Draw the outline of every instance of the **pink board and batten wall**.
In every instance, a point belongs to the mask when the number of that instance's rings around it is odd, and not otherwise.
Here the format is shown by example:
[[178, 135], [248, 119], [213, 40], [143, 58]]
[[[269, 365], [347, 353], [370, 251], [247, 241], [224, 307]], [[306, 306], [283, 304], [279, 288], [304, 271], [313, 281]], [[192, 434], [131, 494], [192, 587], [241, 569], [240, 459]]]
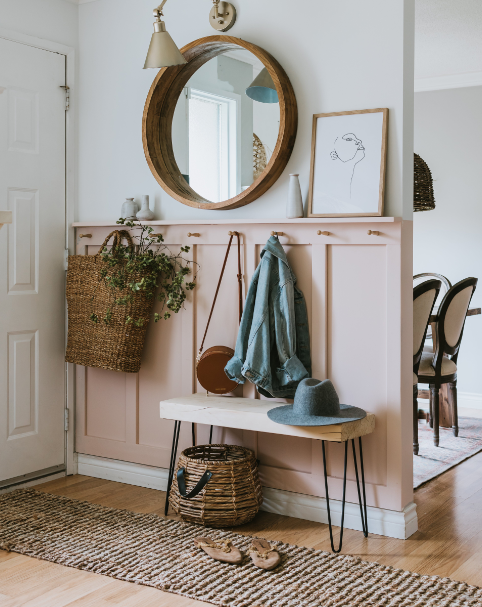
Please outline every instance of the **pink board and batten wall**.
[[[280, 239], [306, 299], [310, 326], [313, 376], [320, 379], [331, 377], [343, 403], [353, 404], [376, 414], [376, 431], [364, 439], [368, 505], [400, 512], [412, 501], [411, 412], [411, 321], [411, 267], [412, 223], [392, 218], [358, 218], [352, 219], [257, 221], [189, 221], [151, 222], [174, 251], [182, 244], [192, 245], [191, 255], [201, 265], [196, 287], [182, 312], [170, 319], [149, 326], [140, 374], [127, 374], [92, 368], [76, 367], [76, 452], [168, 469], [174, 422], [159, 419], [159, 404], [162, 400], [203, 391], [195, 376], [195, 362], [229, 238], [228, 231], [235, 229], [242, 234], [242, 257], [245, 294], [259, 259], [259, 255], [272, 230], [285, 232]], [[263, 486], [314, 496], [324, 496], [321, 443], [306, 439], [215, 428], [214, 442], [235, 442], [255, 449], [259, 458]], [[234, 348], [238, 327], [236, 249], [232, 248], [205, 347], [221, 344]], [[76, 225], [77, 254], [94, 254], [114, 226], [97, 223]], [[341, 499], [343, 468], [343, 446], [329, 445], [328, 466], [331, 498]], [[352, 463], [348, 475], [347, 500], [357, 502]], [[191, 424], [182, 424], [180, 448], [190, 446]], [[247, 382], [236, 394], [255, 398], [255, 388]], [[208, 442], [208, 427], [199, 427], [198, 442]], [[79, 238], [79, 233], [91, 233], [93, 238]], [[187, 237], [188, 232], [199, 232], [201, 237]], [[368, 235], [367, 230], [378, 230], [379, 236]], [[318, 230], [330, 232], [330, 236], [317, 235]]]

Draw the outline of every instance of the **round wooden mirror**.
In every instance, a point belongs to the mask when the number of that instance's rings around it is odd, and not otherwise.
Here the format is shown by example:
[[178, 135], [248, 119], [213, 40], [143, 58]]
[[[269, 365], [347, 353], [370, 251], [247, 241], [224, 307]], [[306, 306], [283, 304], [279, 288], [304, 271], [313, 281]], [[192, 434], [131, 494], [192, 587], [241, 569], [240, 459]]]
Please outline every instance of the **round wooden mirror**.
[[[194, 41], [181, 49], [188, 64], [161, 69], [153, 82], [146, 101], [143, 118], [143, 142], [146, 158], [153, 175], [166, 192], [181, 203], [197, 208], [226, 210], [242, 206], [254, 201], [271, 187], [279, 177], [287, 164], [295, 142], [298, 121], [296, 99], [290, 81], [280, 64], [268, 53], [259, 47], [234, 37], [216, 35]], [[249, 97], [244, 91], [262, 68], [267, 68], [258, 77], [272, 78], [279, 103], [262, 103]], [[263, 133], [256, 133], [256, 124]], [[235, 74], [238, 81], [233, 87]]]

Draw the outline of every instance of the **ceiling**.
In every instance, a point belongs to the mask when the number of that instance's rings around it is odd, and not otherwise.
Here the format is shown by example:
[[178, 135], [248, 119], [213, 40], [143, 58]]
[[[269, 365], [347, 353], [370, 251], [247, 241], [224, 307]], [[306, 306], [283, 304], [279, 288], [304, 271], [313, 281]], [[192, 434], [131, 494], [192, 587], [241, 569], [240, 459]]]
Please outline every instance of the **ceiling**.
[[415, 51], [415, 79], [475, 72], [482, 72], [482, 0], [416, 0]]

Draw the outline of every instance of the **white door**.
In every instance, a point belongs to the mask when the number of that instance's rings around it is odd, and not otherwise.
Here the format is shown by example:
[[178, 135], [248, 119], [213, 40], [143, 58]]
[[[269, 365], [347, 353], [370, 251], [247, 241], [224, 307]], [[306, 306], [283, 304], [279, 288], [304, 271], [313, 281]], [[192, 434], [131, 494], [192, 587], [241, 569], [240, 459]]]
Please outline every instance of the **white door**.
[[64, 396], [65, 386], [64, 341], [64, 289], [65, 275], [63, 261], [65, 245], [65, 93], [61, 86], [65, 84], [65, 56], [6, 40], [0, 38], [0, 210], [12, 210], [13, 223], [0, 229], [0, 487], [18, 481], [20, 477], [34, 477], [64, 468]]

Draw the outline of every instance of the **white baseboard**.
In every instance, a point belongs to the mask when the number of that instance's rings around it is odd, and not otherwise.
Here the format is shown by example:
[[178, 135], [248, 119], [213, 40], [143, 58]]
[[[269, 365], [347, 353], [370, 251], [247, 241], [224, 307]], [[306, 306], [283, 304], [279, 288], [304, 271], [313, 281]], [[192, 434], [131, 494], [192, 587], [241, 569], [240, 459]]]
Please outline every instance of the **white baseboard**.
[[168, 478], [168, 470], [166, 469], [94, 456], [78, 453], [77, 458], [78, 474], [154, 489], [166, 491]]
[[[167, 487], [168, 470], [159, 468], [82, 454], [78, 454], [78, 474], [166, 491]], [[321, 523], [328, 523], [326, 504], [326, 500], [323, 498], [264, 487], [263, 492], [264, 501], [261, 509], [264, 511]], [[415, 503], [411, 503], [401, 512], [372, 507], [367, 508], [369, 533], [401, 539], [406, 539], [418, 530], [418, 522]], [[359, 504], [347, 503], [345, 509], [345, 527], [354, 530], [362, 530], [361, 523]], [[333, 525], [341, 525], [341, 500], [330, 500], [330, 505]]]
[[[482, 416], [482, 394], [457, 391], [457, 400], [459, 416], [476, 417]], [[429, 402], [428, 399], [420, 399], [419, 397], [418, 401], [420, 408], [428, 410], [429, 406]]]
[[[325, 498], [289, 492], [265, 487], [263, 491], [263, 501], [262, 510], [291, 517], [328, 524], [328, 519]], [[412, 502], [401, 512], [372, 507], [367, 507], [368, 525], [369, 533], [401, 539], [406, 539], [418, 530], [418, 520], [416, 510], [416, 504]], [[346, 503], [345, 510], [345, 527], [354, 530], [362, 530], [359, 504]], [[330, 499], [330, 507], [332, 523], [338, 527], [341, 523], [341, 515], [342, 505], [341, 501]]]

